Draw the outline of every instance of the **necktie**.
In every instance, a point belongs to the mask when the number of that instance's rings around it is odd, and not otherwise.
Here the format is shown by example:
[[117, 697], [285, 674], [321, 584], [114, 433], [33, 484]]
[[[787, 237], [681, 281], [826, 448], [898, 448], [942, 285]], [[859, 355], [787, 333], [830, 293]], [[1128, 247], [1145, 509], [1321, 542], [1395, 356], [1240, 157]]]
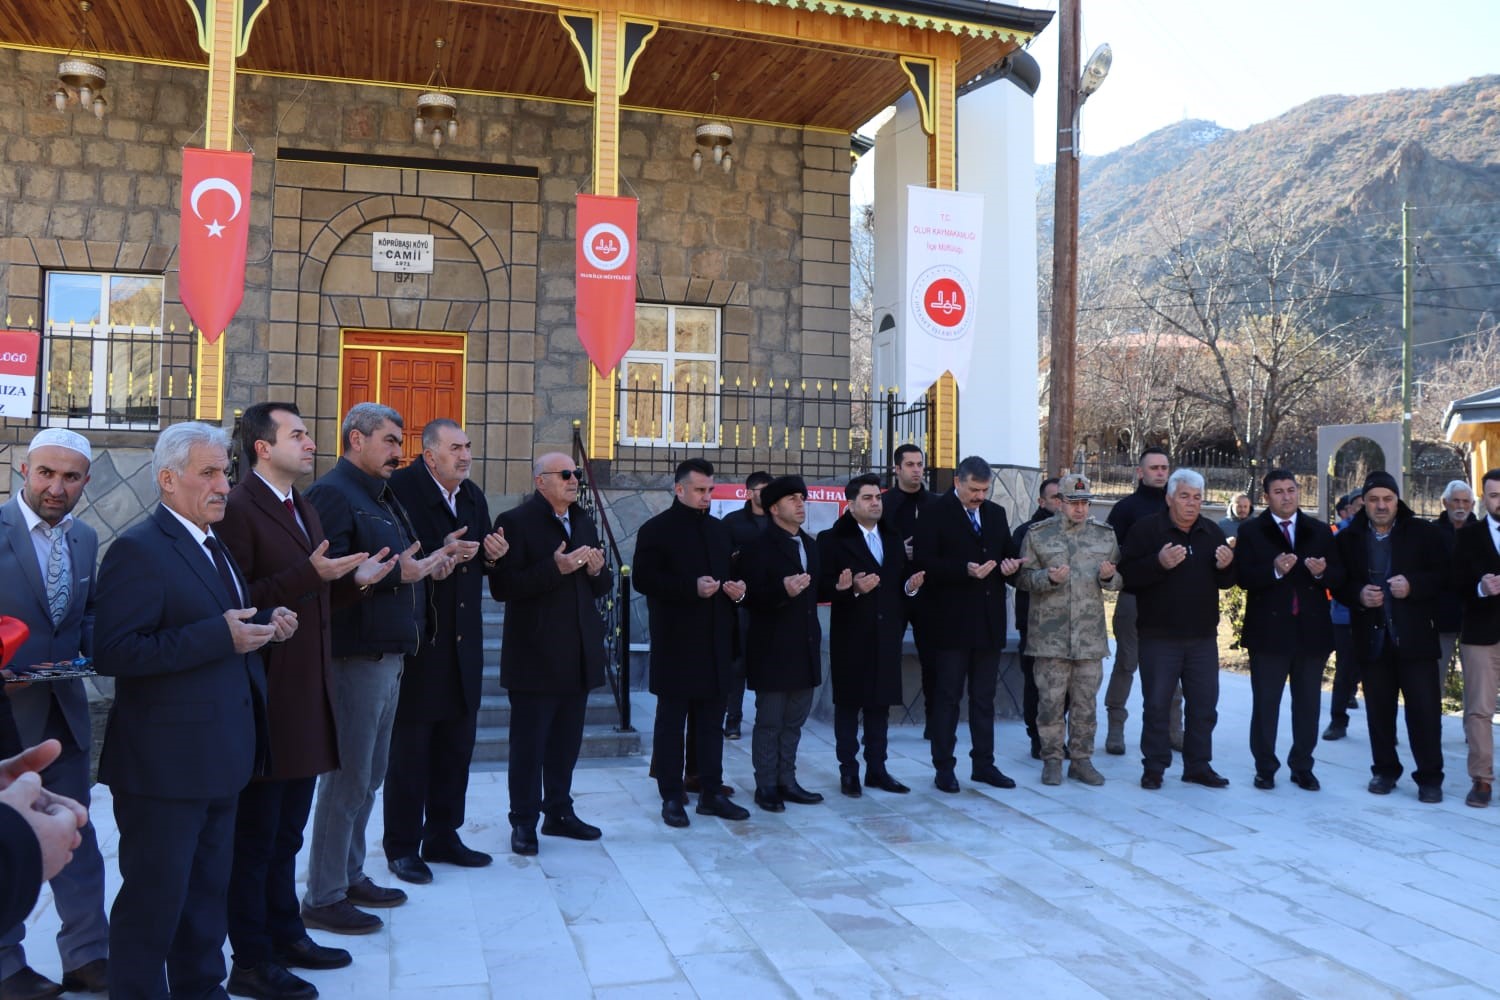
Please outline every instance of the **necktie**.
[[[1280, 527], [1289, 547], [1294, 549], [1294, 545], [1291, 533], [1290, 524], [1290, 520], [1279, 521]], [[1294, 588], [1292, 603], [1292, 614], [1295, 616], [1299, 614], [1299, 600]]]
[[54, 626], [60, 624], [70, 603], [71, 591], [70, 555], [67, 544], [66, 531], [62, 525], [50, 526], [43, 525], [43, 529], [50, 542], [50, 546], [46, 567], [45, 589], [50, 614]]
[[283, 500], [284, 505], [294, 522], [297, 522], [297, 518], [294, 501], [289, 497]]
[[203, 544], [209, 552], [226, 590], [232, 608], [242, 608], [243, 604], [239, 589], [232, 571], [222, 548], [215, 537], [210, 536], [205, 539]]
[[799, 561], [804, 572], [806, 571], [807, 567], [806, 553], [800, 536], [792, 536], [792, 539], [796, 546], [798, 554]]
[[982, 534], [982, 527], [977, 509], [968, 509], [967, 512], [976, 536]]
[[865, 531], [865, 537], [866, 541], [872, 555], [877, 565], [883, 564], [883, 547], [877, 531]]
[[571, 527], [569, 518], [565, 515], [556, 515], [566, 536], [571, 540]]

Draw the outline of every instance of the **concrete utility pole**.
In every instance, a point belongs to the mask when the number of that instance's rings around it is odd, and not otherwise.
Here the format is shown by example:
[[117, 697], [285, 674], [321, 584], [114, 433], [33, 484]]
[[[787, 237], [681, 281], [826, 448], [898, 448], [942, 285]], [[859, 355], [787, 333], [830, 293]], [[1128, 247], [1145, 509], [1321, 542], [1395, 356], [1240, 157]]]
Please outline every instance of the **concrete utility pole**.
[[1061, 0], [1059, 7], [1059, 44], [1054, 233], [1051, 317], [1049, 399], [1045, 476], [1061, 475], [1072, 463], [1074, 432], [1077, 284], [1078, 188], [1079, 155], [1076, 125], [1079, 105], [1080, 37], [1079, 0]]
[[1414, 315], [1413, 301], [1414, 259], [1410, 228], [1412, 206], [1404, 200], [1402, 208], [1402, 319], [1403, 339], [1402, 406], [1403, 470], [1408, 478], [1413, 474], [1411, 447], [1411, 428], [1414, 405], [1413, 392]]

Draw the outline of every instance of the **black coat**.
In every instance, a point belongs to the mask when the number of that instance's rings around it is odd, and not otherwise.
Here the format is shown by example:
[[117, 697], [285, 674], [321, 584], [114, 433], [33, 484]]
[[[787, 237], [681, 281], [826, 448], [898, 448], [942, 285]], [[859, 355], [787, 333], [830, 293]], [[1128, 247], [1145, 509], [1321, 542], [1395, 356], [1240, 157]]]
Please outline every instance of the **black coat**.
[[[1266, 511], [1239, 524], [1233, 565], [1239, 585], [1246, 591], [1246, 604], [1240, 644], [1249, 651], [1280, 655], [1325, 655], [1333, 649], [1333, 633], [1328, 604], [1328, 591], [1343, 585], [1344, 571], [1329, 525], [1298, 511], [1294, 518], [1295, 549], [1290, 549], [1273, 513]], [[1276, 579], [1274, 563], [1275, 557], [1292, 550], [1299, 560], [1287, 576]], [[1323, 577], [1315, 579], [1303, 563], [1306, 558], [1324, 558], [1328, 562]], [[1292, 614], [1294, 594], [1298, 613]]]
[[[908, 576], [902, 539], [892, 527], [882, 522], [878, 527], [884, 562], [877, 565], [858, 524], [847, 511], [829, 528], [820, 533], [817, 540], [821, 567], [820, 594], [830, 600], [830, 670], [834, 705], [861, 706], [902, 705], [902, 649], [905, 627], [905, 583]], [[854, 574], [877, 573], [881, 582], [870, 592], [859, 596], [853, 587], [839, 592], [835, 584], [845, 568]]]
[[[1462, 629], [1463, 615], [1467, 607], [1463, 594], [1456, 589], [1454, 580], [1451, 576], [1445, 584], [1445, 593], [1434, 605], [1434, 625], [1439, 633], [1455, 633]], [[1457, 533], [1464, 528], [1476, 523], [1476, 518], [1471, 512], [1463, 525], [1456, 527], [1445, 513], [1432, 522], [1443, 541], [1451, 566], [1455, 550]]]
[[888, 488], [883, 494], [883, 507], [881, 520], [883, 524], [890, 527], [904, 541], [915, 536], [916, 527], [922, 511], [941, 497], [923, 486], [914, 493], [908, 493], [897, 487]]
[[[1024, 548], [1025, 537], [1033, 525], [1046, 520], [1055, 515], [1045, 507], [1039, 506], [1030, 519], [1018, 526], [1012, 536], [1010, 556], [1014, 558], [1021, 558]], [[1023, 589], [1017, 588], [1014, 595], [1014, 605], [1017, 629], [1021, 639], [1019, 653], [1026, 654], [1026, 640], [1029, 618], [1030, 593]]]
[[[405, 721], [432, 722], [473, 716], [479, 709], [484, 660], [482, 602], [485, 575], [482, 549], [472, 560], [459, 564], [445, 580], [425, 580], [426, 631], [417, 653], [405, 656], [397, 714]], [[468, 479], [459, 484], [455, 516], [421, 457], [391, 475], [390, 486], [405, 510], [424, 552], [431, 553], [443, 547], [447, 534], [465, 526], [464, 541], [481, 542], [490, 529], [490, 513], [482, 489]]]
[[7, 805], [0, 804], [0, 926], [15, 927], [27, 917], [37, 900], [42, 882], [42, 860], [40, 846], [29, 824], [18, 812]]
[[980, 505], [981, 534], [975, 534], [967, 514], [956, 494], [950, 491], [923, 509], [918, 521], [913, 554], [914, 568], [927, 572], [922, 594], [924, 628], [932, 648], [950, 650], [1003, 649], [1007, 638], [1006, 581], [998, 566], [982, 580], [969, 576], [966, 564], [1008, 558], [1012, 547], [1005, 510], [989, 500]]
[[[1437, 661], [1439, 646], [1433, 619], [1433, 603], [1446, 592], [1450, 577], [1446, 548], [1436, 526], [1418, 517], [1401, 501], [1391, 535], [1391, 576], [1404, 575], [1412, 588], [1408, 598], [1396, 600], [1386, 591], [1386, 601], [1390, 603], [1400, 658]], [[1365, 585], [1377, 582], [1370, 579], [1368, 546], [1372, 532], [1366, 511], [1360, 510], [1348, 527], [1334, 536], [1345, 571], [1345, 582], [1333, 595], [1349, 608], [1356, 653], [1364, 660], [1374, 656], [1376, 636], [1385, 626], [1382, 608], [1366, 608], [1358, 596]]]
[[692, 699], [722, 698], [729, 689], [736, 625], [734, 604], [721, 589], [707, 599], [697, 596], [697, 578], [707, 575], [721, 582], [734, 579], [731, 568], [733, 545], [729, 527], [704, 511], [696, 511], [674, 498], [671, 507], [643, 523], [638, 533], [632, 570], [633, 587], [647, 598], [651, 642], [649, 690], [656, 695]]
[[1480, 597], [1478, 591], [1480, 581], [1486, 574], [1500, 574], [1500, 554], [1496, 550], [1491, 528], [1491, 519], [1487, 516], [1471, 522], [1457, 531], [1453, 555], [1453, 586], [1463, 601], [1461, 640], [1463, 644], [1492, 645], [1500, 642], [1500, 597]]
[[[1199, 638], [1216, 636], [1219, 618], [1218, 590], [1230, 588], [1236, 580], [1233, 563], [1221, 570], [1216, 567], [1216, 550], [1228, 542], [1215, 522], [1201, 516], [1184, 532], [1173, 523], [1167, 510], [1134, 521], [1122, 550], [1120, 568], [1126, 591], [1137, 596], [1137, 628], [1140, 636], [1154, 638]], [[1187, 547], [1189, 553], [1182, 563], [1168, 571], [1159, 561], [1160, 549], [1169, 542]]]
[[744, 506], [736, 510], [731, 511], [722, 518], [722, 524], [729, 530], [733, 551], [736, 553], [763, 532], [769, 522], [769, 515], [754, 515], [747, 500]]
[[799, 531], [812, 584], [794, 598], [789, 596], [784, 585], [785, 577], [804, 573], [792, 536], [772, 522], [756, 540], [740, 551], [740, 571], [747, 588], [745, 604], [750, 610], [746, 652], [747, 686], [753, 691], [784, 692], [814, 688], [822, 682], [821, 627], [817, 613], [820, 567], [817, 544], [805, 531]]
[[571, 541], [543, 496], [537, 492], [521, 504], [497, 517], [495, 527], [503, 528], [510, 547], [490, 577], [492, 597], [507, 602], [501, 656], [501, 682], [507, 690], [538, 694], [577, 694], [603, 685], [605, 677], [604, 623], [595, 602], [610, 591], [612, 577], [607, 567], [594, 577], [584, 568], [564, 576], [552, 559], [559, 544], [566, 542], [568, 551], [584, 546], [597, 547], [601, 544], [594, 523], [576, 502], [570, 509]]
[[1167, 507], [1165, 487], [1149, 487], [1139, 480], [1136, 490], [1129, 496], [1117, 502], [1112, 508], [1106, 518], [1106, 523], [1115, 530], [1122, 552], [1130, 530], [1137, 521], [1145, 517], [1165, 511]]

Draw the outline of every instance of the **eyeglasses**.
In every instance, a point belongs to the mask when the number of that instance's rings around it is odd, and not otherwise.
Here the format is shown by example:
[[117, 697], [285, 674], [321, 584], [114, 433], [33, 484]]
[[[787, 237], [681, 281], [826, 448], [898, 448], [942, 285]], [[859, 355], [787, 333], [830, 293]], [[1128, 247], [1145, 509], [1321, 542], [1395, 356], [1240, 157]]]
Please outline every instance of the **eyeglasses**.
[[581, 481], [582, 477], [582, 471], [577, 469], [566, 469], [546, 472], [542, 472], [541, 475], [559, 475], [565, 482], [576, 477]]

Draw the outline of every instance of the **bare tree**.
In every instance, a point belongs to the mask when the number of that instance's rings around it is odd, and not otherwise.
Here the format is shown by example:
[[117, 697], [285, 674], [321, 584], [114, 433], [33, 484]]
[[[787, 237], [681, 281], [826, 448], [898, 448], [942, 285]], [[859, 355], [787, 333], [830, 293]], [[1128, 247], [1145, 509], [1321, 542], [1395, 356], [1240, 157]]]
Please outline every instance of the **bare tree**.
[[873, 304], [875, 273], [874, 216], [873, 205], [855, 206], [856, 213], [851, 223], [850, 264], [850, 339], [851, 343], [850, 378], [853, 384], [863, 386], [870, 382], [873, 374]]

